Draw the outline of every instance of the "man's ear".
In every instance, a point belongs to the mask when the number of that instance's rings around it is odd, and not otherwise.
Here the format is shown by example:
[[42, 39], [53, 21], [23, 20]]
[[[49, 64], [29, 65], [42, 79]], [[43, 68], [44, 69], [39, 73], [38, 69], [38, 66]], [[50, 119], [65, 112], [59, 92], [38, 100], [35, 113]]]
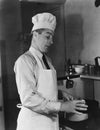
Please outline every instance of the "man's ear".
[[33, 33], [33, 37], [36, 38], [38, 36], [38, 32], [34, 31]]

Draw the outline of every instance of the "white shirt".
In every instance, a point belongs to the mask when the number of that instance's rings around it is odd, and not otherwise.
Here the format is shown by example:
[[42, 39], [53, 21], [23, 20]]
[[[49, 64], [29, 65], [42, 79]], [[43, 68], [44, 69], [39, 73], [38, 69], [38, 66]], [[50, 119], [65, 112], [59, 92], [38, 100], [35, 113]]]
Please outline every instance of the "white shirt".
[[[36, 112], [43, 113], [48, 113], [52, 111], [57, 111], [57, 113], [60, 109], [61, 103], [57, 101], [57, 102], [52, 101], [48, 100], [41, 96], [41, 95], [37, 90], [38, 74], [39, 69], [36, 61], [32, 52], [34, 51], [35, 53], [38, 57], [41, 62], [44, 68], [44, 65], [42, 59], [42, 53], [41, 53], [37, 50], [31, 47], [30, 47], [29, 51], [28, 51], [19, 57], [15, 63], [14, 70], [16, 77], [16, 81], [18, 92], [20, 96], [20, 98], [22, 105]], [[48, 65], [49, 63], [51, 70], [53, 67], [52, 65], [49, 61]]]

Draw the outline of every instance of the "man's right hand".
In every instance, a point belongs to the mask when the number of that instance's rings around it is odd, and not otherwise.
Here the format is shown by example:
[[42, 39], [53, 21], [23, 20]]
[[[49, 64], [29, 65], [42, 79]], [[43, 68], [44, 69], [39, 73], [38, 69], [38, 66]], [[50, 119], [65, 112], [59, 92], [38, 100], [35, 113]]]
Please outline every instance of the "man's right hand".
[[81, 114], [83, 113], [78, 111], [83, 111], [83, 112], [87, 110], [88, 106], [85, 104], [85, 100], [72, 100], [70, 101], [62, 102], [61, 107], [61, 109], [60, 110], [65, 112], [68, 113], [74, 113]]

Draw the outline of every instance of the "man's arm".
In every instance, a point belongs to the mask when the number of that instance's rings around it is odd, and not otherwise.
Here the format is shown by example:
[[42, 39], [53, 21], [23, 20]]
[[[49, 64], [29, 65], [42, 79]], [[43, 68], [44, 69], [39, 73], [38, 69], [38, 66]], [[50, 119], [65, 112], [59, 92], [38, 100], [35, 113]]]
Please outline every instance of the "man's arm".
[[36, 62], [31, 59], [31, 58], [24, 55], [22, 56], [24, 57], [19, 58], [15, 65], [14, 70], [15, 70], [16, 80], [18, 90], [18, 94], [19, 93], [22, 105], [34, 111], [41, 113], [50, 113], [55, 111], [58, 112], [60, 110], [61, 104], [60, 102], [55, 102], [48, 100], [43, 97], [42, 96], [37, 90], [37, 77], [36, 72], [37, 67]]

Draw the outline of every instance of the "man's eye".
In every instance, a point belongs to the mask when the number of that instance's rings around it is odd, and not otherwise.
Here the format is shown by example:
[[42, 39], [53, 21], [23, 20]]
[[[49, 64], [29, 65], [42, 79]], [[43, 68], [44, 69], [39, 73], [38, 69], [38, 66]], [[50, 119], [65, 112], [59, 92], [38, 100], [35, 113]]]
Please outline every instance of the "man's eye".
[[47, 39], [50, 39], [50, 36], [46, 36]]

